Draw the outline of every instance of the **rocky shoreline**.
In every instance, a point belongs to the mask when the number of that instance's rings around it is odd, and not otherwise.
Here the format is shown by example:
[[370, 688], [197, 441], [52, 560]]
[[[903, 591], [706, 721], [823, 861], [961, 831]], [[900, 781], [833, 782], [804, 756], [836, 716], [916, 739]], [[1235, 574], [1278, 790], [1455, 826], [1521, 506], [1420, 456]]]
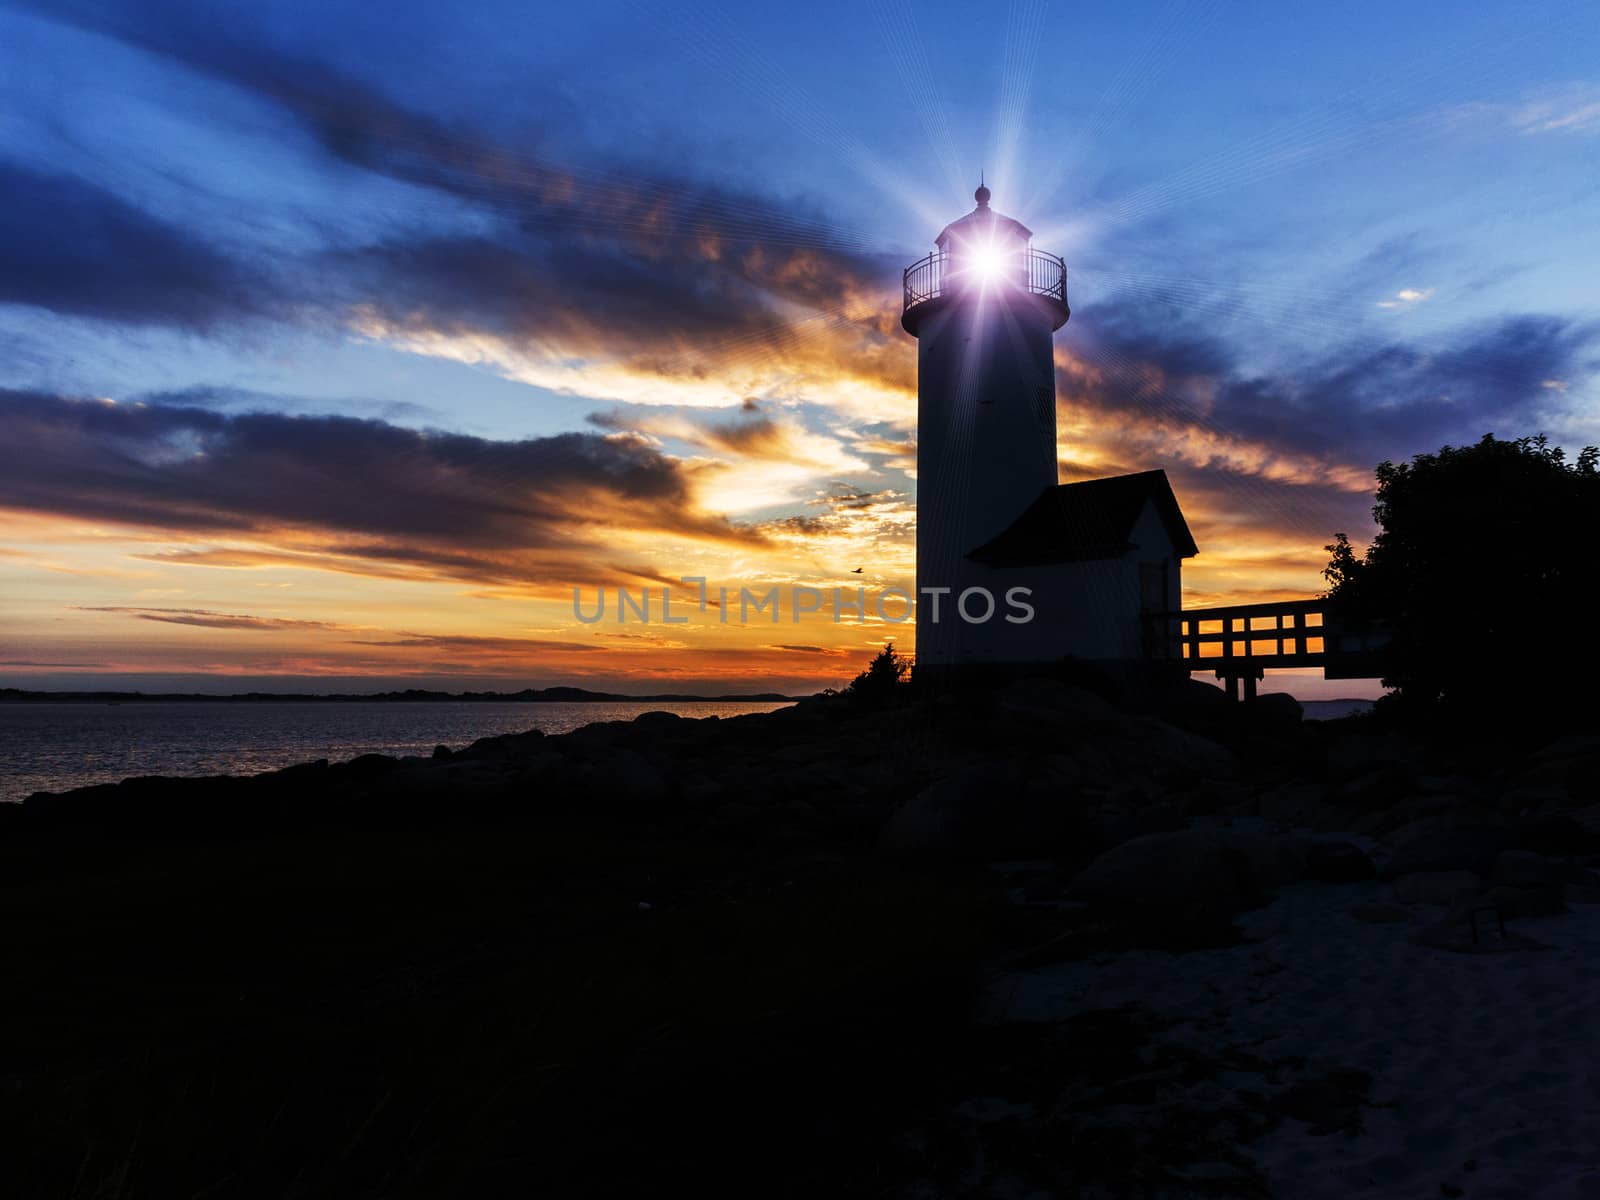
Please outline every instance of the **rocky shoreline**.
[[[7, 1004], [5, 1122], [34, 1134], [24, 1195], [278, 1195], [457, 1195], [541, 1182], [565, 1196], [692, 1181], [702, 1190], [791, 1195], [1311, 1195], [1293, 1139], [1344, 1139], [1351, 1156], [1396, 1086], [1362, 1042], [1292, 1047], [1293, 1028], [1227, 1028], [1342, 954], [1397, 955], [1396, 962], [1501, 962], [1552, 944], [1549, 931], [1600, 913], [1600, 736], [1571, 735], [1547, 742], [1415, 741], [1368, 717], [1305, 724], [1286, 696], [1234, 707], [1200, 684], [1176, 688], [1137, 713], [1060, 680], [1033, 679], [976, 694], [920, 696], [881, 710], [826, 696], [767, 714], [691, 721], [661, 712], [548, 737], [528, 732], [416, 757], [312, 763], [252, 778], [138, 779], [0, 806], [8, 962], [20, 964]], [[1171, 1002], [1144, 972], [1157, 962], [1185, 996], [1200, 982], [1231, 999], [1219, 1025]], [[1373, 1157], [1347, 1195], [1418, 1183]], [[1350, 982], [1347, 1010], [1390, 984]], [[1290, 918], [1309, 907], [1324, 915], [1308, 930]], [[1114, 1004], [1087, 999], [1128, 978]]]

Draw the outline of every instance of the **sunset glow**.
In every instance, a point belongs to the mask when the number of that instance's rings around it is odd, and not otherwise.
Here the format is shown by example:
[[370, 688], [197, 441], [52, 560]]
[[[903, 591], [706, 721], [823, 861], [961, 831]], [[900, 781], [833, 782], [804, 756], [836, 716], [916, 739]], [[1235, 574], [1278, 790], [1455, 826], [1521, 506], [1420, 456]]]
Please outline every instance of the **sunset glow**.
[[[1380, 51], [1329, 12], [1183, 22], [1021, 6], [1007, 25], [957, 6], [906, 38], [822, 47], [810, 17], [727, 9], [692, 38], [669, 14], [552, 12], [540, 37], [338, 3], [223, 33], [164, 2], [132, 16], [112, 5], [21, 5], [0, 11], [0, 183], [8, 199], [0, 224], [0, 685], [166, 689], [593, 686], [623, 690], [808, 690], [842, 684], [887, 640], [914, 652], [915, 628], [876, 616], [726, 623], [715, 605], [680, 624], [579, 621], [572, 592], [714, 588], [911, 589], [916, 511], [916, 343], [900, 329], [900, 271], [965, 211], [982, 168], [999, 208], [1035, 228], [1033, 244], [1067, 259], [1074, 317], [1055, 342], [1061, 480], [1165, 468], [1201, 547], [1183, 571], [1189, 605], [1315, 596], [1334, 532], [1368, 539], [1374, 465], [1490, 432], [1593, 440], [1598, 309], [1580, 244], [1592, 240], [1593, 94], [1594, 24], [1577, 5], [1519, 19], [1490, 9], [1397, 28]], [[1531, 172], [1548, 181], [1546, 206], [1508, 229], [1509, 188]], [[977, 248], [967, 268], [991, 285], [1017, 264], [1011, 251]], [[594, 70], [558, 47], [601, 44], [636, 70]], [[1494, 71], [1418, 71], [1493, 44]]]

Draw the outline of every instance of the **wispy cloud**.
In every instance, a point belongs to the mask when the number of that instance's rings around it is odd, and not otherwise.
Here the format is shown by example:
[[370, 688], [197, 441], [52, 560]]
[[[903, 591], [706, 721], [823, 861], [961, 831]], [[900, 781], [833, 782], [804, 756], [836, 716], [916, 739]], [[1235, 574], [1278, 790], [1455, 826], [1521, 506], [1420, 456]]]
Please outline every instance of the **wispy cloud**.
[[1431, 298], [1435, 290], [1431, 288], [1423, 289], [1407, 287], [1398, 291], [1391, 298], [1377, 302], [1377, 307], [1387, 309], [1409, 308], [1417, 305]]
[[1473, 131], [1496, 130], [1530, 137], [1591, 135], [1600, 131], [1600, 82], [1576, 81], [1564, 84], [1546, 86], [1510, 101], [1479, 101], [1456, 106], [1442, 114], [1441, 119], [1448, 127]]

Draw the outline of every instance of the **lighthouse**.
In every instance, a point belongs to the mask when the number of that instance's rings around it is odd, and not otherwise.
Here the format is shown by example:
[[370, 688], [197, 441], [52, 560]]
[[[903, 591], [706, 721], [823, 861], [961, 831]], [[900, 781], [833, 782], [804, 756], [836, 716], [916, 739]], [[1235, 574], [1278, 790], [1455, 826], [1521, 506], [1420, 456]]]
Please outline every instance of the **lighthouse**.
[[916, 674], [921, 678], [958, 668], [1034, 669], [1070, 658], [1125, 663], [1151, 654], [1144, 617], [1179, 607], [1179, 560], [1197, 552], [1163, 471], [1058, 485], [1054, 334], [1068, 322], [1067, 269], [1061, 258], [1033, 247], [1028, 227], [991, 209], [989, 188], [979, 183], [973, 211], [946, 226], [935, 239], [936, 251], [904, 270], [902, 327], [918, 341]]
[[[938, 234], [935, 251], [905, 271], [903, 326], [918, 342], [917, 581], [918, 588], [917, 659], [924, 666], [956, 662], [980, 653], [981, 628], [962, 619], [957, 607], [967, 588], [984, 585], [983, 573], [965, 554], [1001, 533], [1046, 488], [1057, 483], [1053, 334], [1069, 320], [1065, 265], [1059, 257], [1031, 248], [1031, 230], [990, 208], [990, 190], [981, 184], [974, 194], [976, 207]], [[969, 597], [969, 612], [983, 598]]]

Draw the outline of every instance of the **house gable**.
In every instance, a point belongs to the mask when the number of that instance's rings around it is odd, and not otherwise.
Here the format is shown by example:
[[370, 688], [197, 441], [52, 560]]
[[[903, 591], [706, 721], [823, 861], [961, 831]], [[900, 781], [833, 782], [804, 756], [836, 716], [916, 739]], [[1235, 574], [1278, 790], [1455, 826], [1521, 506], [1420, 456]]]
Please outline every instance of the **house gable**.
[[967, 554], [967, 558], [995, 568], [1121, 558], [1134, 548], [1134, 532], [1147, 508], [1153, 508], [1171, 544], [1169, 556], [1183, 558], [1199, 553], [1164, 471], [1157, 470], [1049, 487], [1003, 532]]

